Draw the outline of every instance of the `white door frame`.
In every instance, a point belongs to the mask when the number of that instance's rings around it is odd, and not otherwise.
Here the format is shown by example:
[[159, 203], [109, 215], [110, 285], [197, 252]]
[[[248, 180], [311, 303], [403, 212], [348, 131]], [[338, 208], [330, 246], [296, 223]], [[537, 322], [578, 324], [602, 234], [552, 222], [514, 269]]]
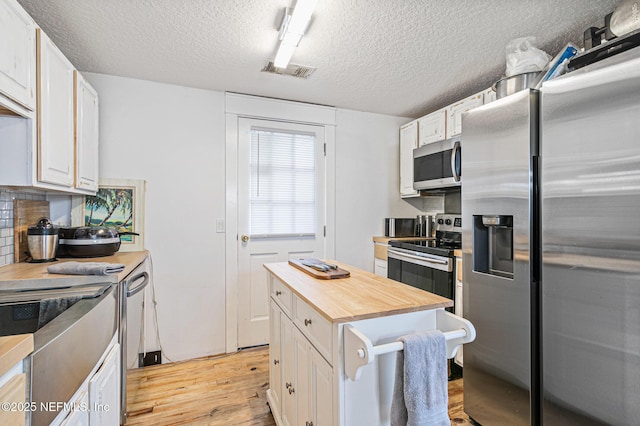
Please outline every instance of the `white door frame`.
[[225, 345], [227, 354], [238, 350], [238, 249], [238, 222], [238, 122], [239, 118], [255, 118], [324, 126], [326, 147], [326, 191], [325, 214], [327, 230], [326, 241], [326, 257], [330, 259], [335, 258], [335, 142], [336, 108], [316, 105], [231, 93], [225, 93], [226, 128], [226, 153], [225, 157], [226, 172], [226, 207], [225, 262], [226, 334]]

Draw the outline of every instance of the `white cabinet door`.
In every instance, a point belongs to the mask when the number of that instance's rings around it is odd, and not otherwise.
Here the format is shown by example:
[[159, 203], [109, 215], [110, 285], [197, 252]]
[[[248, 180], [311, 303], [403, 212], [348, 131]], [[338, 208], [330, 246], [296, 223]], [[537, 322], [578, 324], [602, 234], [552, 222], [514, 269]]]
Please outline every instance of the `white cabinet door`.
[[418, 147], [422, 146], [426, 144], [443, 140], [446, 138], [446, 115], [447, 117], [446, 109], [442, 109], [418, 119]]
[[282, 423], [286, 426], [298, 425], [296, 416], [297, 410], [295, 395], [288, 390], [293, 386], [295, 375], [294, 348], [294, 342], [293, 323], [282, 314], [283, 319], [280, 324], [281, 329], [282, 349], [281, 358], [283, 375], [282, 377], [283, 383], [281, 399], [282, 412]]
[[418, 128], [416, 120], [405, 125], [400, 128], [400, 191], [401, 197], [413, 197], [418, 196], [418, 191], [413, 189], [413, 149], [417, 148]]
[[62, 53], [42, 31], [38, 28], [38, 53], [39, 57], [38, 66], [39, 71], [38, 94], [38, 181], [73, 188], [75, 167], [74, 154], [74, 67]]
[[76, 155], [75, 174], [75, 187], [81, 189], [88, 190], [94, 192], [98, 191], [98, 160], [99, 156], [98, 149], [99, 144], [98, 123], [98, 97], [97, 93], [89, 83], [85, 80], [81, 74], [75, 71], [75, 99], [76, 103], [75, 112], [76, 133], [75, 144]]
[[374, 261], [374, 272], [375, 274], [380, 276], [387, 277], [387, 274], [388, 264], [386, 260], [375, 258]]
[[91, 426], [107, 426], [118, 425], [120, 421], [120, 360], [119, 345], [116, 343], [105, 359], [102, 365], [90, 380], [89, 385], [90, 422]]
[[490, 103], [496, 100], [496, 94], [495, 90], [491, 87], [483, 91], [483, 103], [486, 104]]
[[298, 329], [294, 327], [294, 353], [295, 375], [292, 387], [289, 391], [296, 400], [297, 414], [297, 420], [296, 424], [301, 425], [310, 420], [310, 387], [309, 383], [310, 369], [310, 351], [311, 353], [310, 343]]
[[310, 346], [310, 403], [311, 418], [309, 425], [316, 426], [333, 425], [333, 393], [332, 368], [318, 352], [314, 348]]
[[462, 133], [462, 114], [476, 107], [483, 105], [483, 93], [481, 92], [453, 104], [447, 107], [447, 135], [447, 139]]
[[22, 105], [32, 110], [36, 109], [36, 26], [33, 20], [15, 0], [0, 0], [0, 47], [2, 52], [0, 56], [0, 92]]
[[282, 382], [282, 360], [281, 356], [282, 352], [281, 321], [287, 317], [282, 318], [284, 315], [276, 303], [272, 300], [270, 303], [270, 341], [269, 345], [270, 357], [270, 387], [271, 395], [273, 399], [273, 403], [277, 407], [271, 407], [273, 411], [275, 409], [278, 413], [282, 412], [281, 408]]
[[89, 425], [89, 413], [88, 409], [89, 405], [89, 400], [87, 391], [83, 390], [80, 394], [72, 403], [72, 409], [66, 418], [61, 422], [61, 426], [85, 426]]

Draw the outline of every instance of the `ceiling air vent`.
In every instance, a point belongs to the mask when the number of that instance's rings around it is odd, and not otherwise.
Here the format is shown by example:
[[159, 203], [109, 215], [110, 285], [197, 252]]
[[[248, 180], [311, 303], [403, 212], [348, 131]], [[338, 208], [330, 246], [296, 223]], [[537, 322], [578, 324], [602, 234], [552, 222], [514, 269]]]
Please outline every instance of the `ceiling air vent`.
[[261, 71], [271, 73], [282, 75], [286, 75], [305, 79], [315, 72], [316, 68], [294, 64], [289, 64], [286, 69], [276, 68], [273, 63], [273, 61], [269, 61]]

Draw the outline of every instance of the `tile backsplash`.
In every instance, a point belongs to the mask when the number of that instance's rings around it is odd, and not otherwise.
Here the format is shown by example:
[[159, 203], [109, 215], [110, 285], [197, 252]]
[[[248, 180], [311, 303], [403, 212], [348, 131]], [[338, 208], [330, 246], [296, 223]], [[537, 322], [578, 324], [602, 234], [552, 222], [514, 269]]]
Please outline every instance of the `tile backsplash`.
[[14, 247], [13, 212], [15, 199], [30, 200], [46, 200], [45, 194], [36, 194], [0, 189], [0, 267], [5, 265], [14, 263]]

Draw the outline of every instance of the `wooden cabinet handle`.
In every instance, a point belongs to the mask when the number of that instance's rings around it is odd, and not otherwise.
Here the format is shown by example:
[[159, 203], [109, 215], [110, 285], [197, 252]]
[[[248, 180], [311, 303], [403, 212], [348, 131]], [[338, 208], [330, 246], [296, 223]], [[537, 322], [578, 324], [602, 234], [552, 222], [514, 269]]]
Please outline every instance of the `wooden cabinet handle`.
[[280, 361], [276, 359], [275, 358], [273, 362], [275, 366], [276, 365], [279, 364]]
[[277, 296], [278, 296], [282, 294], [282, 292], [277, 290], [275, 292], [276, 297]]
[[312, 320], [311, 319], [307, 319], [305, 318], [304, 322], [305, 326], [307, 326], [311, 324], [312, 322]]

